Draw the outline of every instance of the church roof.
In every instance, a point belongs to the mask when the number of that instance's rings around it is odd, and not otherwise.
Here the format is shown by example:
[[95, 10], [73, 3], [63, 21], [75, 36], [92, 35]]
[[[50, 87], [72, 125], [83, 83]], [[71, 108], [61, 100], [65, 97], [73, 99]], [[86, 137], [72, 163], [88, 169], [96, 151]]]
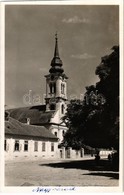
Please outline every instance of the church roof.
[[9, 120], [7, 121], [5, 121], [5, 133], [6, 135], [21, 136], [36, 137], [40, 139], [40, 138], [49, 139], [55, 139], [57, 141], [58, 138], [54, 135], [47, 129], [43, 126], [39, 126], [31, 125], [24, 124], [10, 117], [9, 116]]
[[10, 117], [11, 117], [23, 123], [27, 123], [27, 119], [29, 118], [30, 120], [30, 124], [33, 125], [42, 125], [49, 124], [50, 120], [55, 112], [56, 111], [52, 111], [46, 112], [46, 105], [39, 105], [37, 106], [27, 107], [19, 108], [9, 109], [8, 111], [10, 115]]

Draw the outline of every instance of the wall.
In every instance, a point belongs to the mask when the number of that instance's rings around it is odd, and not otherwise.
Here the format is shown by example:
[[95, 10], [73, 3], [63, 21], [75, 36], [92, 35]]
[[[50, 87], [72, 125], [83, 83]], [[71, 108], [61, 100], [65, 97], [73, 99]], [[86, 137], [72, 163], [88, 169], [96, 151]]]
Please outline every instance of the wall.
[[[7, 139], [7, 151], [5, 151], [5, 160], [23, 159], [33, 160], [50, 158], [58, 158], [58, 144], [57, 142], [52, 142], [53, 143], [54, 143], [54, 151], [51, 151], [51, 146], [51, 141], [47, 141], [41, 140], [43, 141], [38, 141], [38, 151], [34, 151], [34, 144], [35, 140], [28, 140], [28, 151], [24, 151], [24, 141], [23, 139], [19, 139], [20, 146], [19, 151], [14, 151], [15, 139], [11, 138], [7, 138], [6, 141]], [[44, 151], [42, 151], [42, 142], [45, 142], [46, 144], [46, 150]], [[17, 138], [16, 140], [18, 140]]]
[[79, 150], [74, 150], [70, 147], [67, 149], [66, 150], [63, 146], [63, 148], [61, 148], [59, 154], [60, 154], [60, 158], [65, 159], [79, 159], [84, 157], [84, 149], [83, 148]]
[[100, 149], [100, 156], [107, 156], [113, 152], [113, 150], [106, 150], [102, 149], [101, 151]]
[[52, 125], [50, 128], [51, 133], [55, 135], [55, 132], [57, 132], [57, 137], [59, 138], [58, 142], [61, 143], [63, 139], [63, 131], [66, 132], [68, 130], [66, 126], [56, 125]]

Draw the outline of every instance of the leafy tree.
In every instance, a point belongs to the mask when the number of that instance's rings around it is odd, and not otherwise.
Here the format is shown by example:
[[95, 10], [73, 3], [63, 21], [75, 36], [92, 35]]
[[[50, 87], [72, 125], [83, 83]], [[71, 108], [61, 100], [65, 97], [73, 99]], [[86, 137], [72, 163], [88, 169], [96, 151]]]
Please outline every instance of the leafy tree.
[[92, 85], [86, 88], [86, 92], [83, 101], [77, 100], [72, 100], [68, 106], [66, 115], [63, 118], [64, 121], [69, 129], [65, 135], [64, 140], [62, 144], [66, 146], [70, 146], [77, 149], [85, 145], [88, 145], [92, 147], [102, 147], [106, 148], [113, 147], [118, 150], [119, 144], [119, 47], [117, 46], [112, 47], [113, 52], [109, 55], [105, 56], [101, 58], [101, 63], [96, 69], [96, 75], [98, 75], [100, 80], [96, 85]]

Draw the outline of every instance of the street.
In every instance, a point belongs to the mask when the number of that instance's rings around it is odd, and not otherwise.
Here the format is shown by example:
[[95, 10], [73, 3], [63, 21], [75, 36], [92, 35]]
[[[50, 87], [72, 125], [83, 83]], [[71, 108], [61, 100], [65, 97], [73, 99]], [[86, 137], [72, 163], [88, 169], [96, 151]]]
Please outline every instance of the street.
[[110, 165], [109, 165], [107, 160], [101, 160], [99, 165], [96, 166], [93, 158], [89, 159], [73, 160], [67, 159], [69, 160], [40, 160], [36, 161], [10, 162], [6, 162], [5, 165], [5, 186], [83, 186], [118, 186], [119, 184], [119, 173], [116, 171], [112, 170]]

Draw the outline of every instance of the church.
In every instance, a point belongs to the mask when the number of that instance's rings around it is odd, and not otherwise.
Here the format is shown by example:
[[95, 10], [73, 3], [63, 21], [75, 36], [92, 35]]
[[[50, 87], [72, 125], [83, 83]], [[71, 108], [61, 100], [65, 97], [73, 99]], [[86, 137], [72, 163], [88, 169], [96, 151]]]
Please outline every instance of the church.
[[[62, 60], [60, 59], [58, 45], [57, 33], [55, 36], [55, 47], [53, 59], [51, 61], [51, 66], [47, 75], [45, 75], [46, 83], [46, 90], [45, 105], [39, 105], [28, 107], [19, 108], [11, 109], [7, 110], [8, 114], [6, 118], [5, 127], [5, 144], [6, 158], [10, 159], [7, 154], [11, 145], [15, 149], [17, 148], [16, 153], [16, 157], [20, 156], [22, 157], [26, 156], [29, 157], [44, 157], [48, 158], [52, 157], [56, 158], [63, 157], [70, 157], [70, 150], [73, 157], [78, 156], [78, 151], [71, 151], [71, 149], [65, 151], [65, 148], [61, 150], [58, 146], [62, 141], [64, 135], [68, 129], [64, 123], [63, 124], [62, 118], [66, 112], [67, 106], [67, 80], [68, 78], [64, 72]], [[19, 156], [17, 152], [18, 151], [25, 151], [25, 147], [30, 148], [30, 154], [27, 149], [27, 154], [22, 152]], [[40, 151], [40, 153], [33, 153], [34, 151], [38, 151], [38, 144], [43, 147]], [[8, 155], [12, 157], [13, 160], [15, 153], [13, 153], [13, 149], [10, 149], [12, 152]], [[30, 146], [25, 146], [26, 142], [28, 144], [30, 143]], [[8, 147], [7, 138], [12, 140], [8, 140], [8, 142], [10, 146]], [[45, 153], [46, 154], [41, 154], [41, 151]], [[21, 146], [20, 148], [19, 142], [21, 142]], [[34, 144], [31, 143], [33, 139]], [[13, 144], [9, 143], [12, 142]], [[50, 149], [51, 146], [51, 151]]]

